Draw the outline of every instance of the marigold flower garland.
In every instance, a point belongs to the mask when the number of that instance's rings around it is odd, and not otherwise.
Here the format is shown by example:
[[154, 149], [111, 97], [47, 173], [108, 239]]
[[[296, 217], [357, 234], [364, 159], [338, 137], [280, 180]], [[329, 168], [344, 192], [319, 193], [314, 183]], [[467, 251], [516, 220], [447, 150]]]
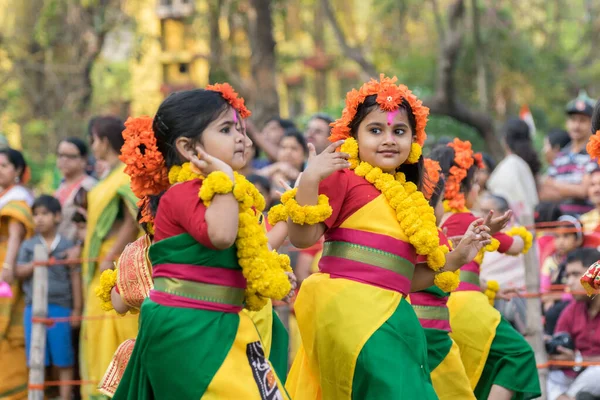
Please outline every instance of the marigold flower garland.
[[477, 263], [479, 265], [481, 265], [483, 261], [485, 253], [488, 252], [493, 252], [497, 251], [500, 245], [500, 242], [496, 239], [492, 237], [491, 239], [491, 243], [487, 245], [479, 251], [477, 255], [474, 259], [473, 261]]
[[95, 289], [95, 295], [99, 298], [101, 302], [100, 306], [103, 311], [110, 311], [114, 309], [111, 298], [111, 293], [112, 289], [116, 284], [118, 273], [117, 269], [113, 270], [109, 269], [102, 272], [99, 285]]
[[[424, 196], [429, 202], [437, 185], [441, 177], [441, 168], [438, 162], [429, 158], [425, 158], [424, 161], [425, 172], [426, 172], [424, 180], [422, 192], [423, 192]], [[434, 285], [446, 292], [452, 292], [459, 286], [460, 280], [460, 270], [454, 271], [445, 271], [435, 274], [434, 281]], [[448, 240], [448, 251], [452, 250], [452, 245]]]
[[533, 237], [532, 233], [528, 231], [525, 227], [521, 226], [515, 226], [504, 232], [507, 235], [512, 237], [517, 236], [521, 237], [524, 242], [524, 247], [521, 254], [525, 254], [529, 251], [533, 244]]
[[[247, 282], [245, 305], [248, 310], [259, 311], [266, 303], [268, 298], [281, 299], [288, 295], [291, 289], [291, 285], [285, 272], [292, 272], [288, 255], [279, 255], [276, 251], [269, 251], [267, 237], [262, 227], [257, 220], [256, 213], [260, 213], [264, 210], [265, 202], [259, 191], [242, 175], [234, 172], [235, 185], [225, 173], [218, 171], [209, 174], [204, 180], [199, 192], [199, 196], [207, 207], [215, 195], [232, 192], [239, 204], [239, 222], [236, 242], [238, 261]], [[168, 175], [174, 184], [200, 178], [189, 163], [185, 163], [182, 167], [173, 167]]]
[[380, 168], [371, 166], [368, 162], [358, 161], [358, 142], [353, 138], [348, 138], [341, 147], [341, 151], [348, 153], [351, 167], [357, 175], [364, 178], [382, 192], [395, 212], [403, 232], [408, 236], [409, 241], [415, 248], [417, 254], [427, 256], [428, 266], [435, 271], [439, 271], [446, 263], [445, 255], [448, 251], [448, 247], [440, 246], [437, 226], [433, 209], [414, 183], [406, 181], [404, 173], [396, 173], [395, 176], [383, 172]]
[[488, 298], [489, 301], [492, 306], [494, 305], [497, 292], [501, 289], [498, 282], [494, 280], [489, 280], [487, 283], [487, 287], [484, 293]]
[[305, 225], [303, 224], [313, 225], [324, 221], [332, 215], [332, 209], [329, 204], [329, 200], [327, 196], [323, 194], [319, 194], [317, 205], [300, 206], [295, 199], [297, 188], [286, 191], [281, 197], [281, 201], [285, 208], [287, 216], [296, 224]]
[[405, 85], [396, 85], [397, 77], [389, 78], [381, 73], [379, 82], [374, 79], [362, 85], [359, 90], [354, 89], [346, 94], [346, 105], [340, 118], [331, 124], [332, 128], [329, 140], [333, 142], [351, 137], [351, 130], [350, 126], [356, 114], [359, 105], [363, 103], [368, 96], [377, 95], [376, 101], [380, 108], [385, 111], [390, 112], [397, 110], [404, 99], [409, 104], [416, 121], [416, 125], [414, 134], [416, 137], [416, 142], [412, 144], [407, 163], [417, 163], [422, 153], [422, 148], [427, 136], [425, 132], [429, 110]]

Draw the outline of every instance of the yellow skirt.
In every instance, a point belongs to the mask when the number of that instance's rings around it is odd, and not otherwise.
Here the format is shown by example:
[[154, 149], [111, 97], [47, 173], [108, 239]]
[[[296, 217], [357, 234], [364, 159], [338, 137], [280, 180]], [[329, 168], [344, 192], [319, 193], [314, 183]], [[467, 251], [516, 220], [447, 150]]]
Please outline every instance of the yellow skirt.
[[461, 359], [473, 390], [474, 390], [480, 378], [484, 368], [496, 333], [496, 329], [501, 320], [500, 313], [490, 305], [487, 296], [477, 291], [462, 291], [452, 293], [449, 298], [448, 305], [452, 330], [451, 337], [459, 347]]
[[[118, 316], [113, 310], [109, 314], [100, 308], [101, 301], [95, 295], [95, 288], [99, 285], [100, 273], [98, 268], [89, 287], [83, 290], [87, 291], [85, 306], [83, 314], [84, 317], [98, 317], [98, 319], [82, 320], [80, 342], [80, 366], [82, 380], [95, 382], [86, 385], [82, 385], [81, 390], [82, 398], [87, 399], [103, 395], [95, 388], [104, 375], [119, 345], [125, 341], [136, 337], [138, 332], [138, 316], [129, 314], [123, 317]], [[114, 240], [106, 240], [102, 245], [99, 258], [102, 258], [112, 247]]]
[[465, 371], [460, 355], [460, 351], [456, 343], [452, 340], [452, 346], [449, 352], [440, 364], [432, 371], [431, 376], [434, 389], [440, 400], [454, 400], [458, 399], [465, 400], [475, 400], [475, 396], [470, 386], [470, 383]]
[[13, 400], [27, 399], [27, 395], [28, 372], [26, 361], [23, 321], [24, 303], [24, 298], [17, 282], [11, 286], [14, 298], [10, 299], [4, 298], [0, 299], [0, 325], [6, 325], [6, 334], [0, 336], [0, 399]]

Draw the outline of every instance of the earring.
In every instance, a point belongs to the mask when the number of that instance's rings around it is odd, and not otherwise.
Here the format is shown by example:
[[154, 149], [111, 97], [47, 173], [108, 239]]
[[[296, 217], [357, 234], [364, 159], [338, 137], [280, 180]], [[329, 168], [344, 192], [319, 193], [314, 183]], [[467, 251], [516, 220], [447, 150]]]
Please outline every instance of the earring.
[[15, 177], [15, 183], [18, 184], [20, 183], [20, 177], [16, 176], [18, 177]]

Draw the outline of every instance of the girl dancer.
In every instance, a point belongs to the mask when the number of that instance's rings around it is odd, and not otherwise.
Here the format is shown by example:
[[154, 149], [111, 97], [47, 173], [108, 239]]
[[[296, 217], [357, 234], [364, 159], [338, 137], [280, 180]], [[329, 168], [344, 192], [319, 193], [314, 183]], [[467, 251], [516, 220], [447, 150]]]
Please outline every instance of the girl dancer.
[[[424, 330], [427, 342], [428, 365], [431, 372], [431, 379], [436, 393], [440, 400], [469, 399], [475, 399], [470, 383], [461, 359], [458, 346], [449, 336], [451, 329], [447, 304], [449, 294], [434, 285], [424, 290], [410, 294], [410, 302]], [[435, 211], [436, 220], [441, 221], [444, 214], [442, 202], [445, 189], [445, 180], [441, 173], [439, 163], [430, 159], [425, 159], [426, 178], [423, 183], [423, 194]], [[451, 248], [449, 241], [443, 233], [439, 232], [440, 242]], [[458, 285], [458, 280], [455, 280], [455, 284], [451, 284], [451, 290], [455, 290]]]
[[[245, 134], [243, 119], [251, 114], [229, 84], [218, 84], [199, 90], [175, 93], [161, 104], [154, 119], [146, 117], [128, 121], [122, 155], [132, 179], [132, 189], [142, 196], [140, 221], [155, 237], [148, 251], [152, 265], [153, 288], [141, 307], [140, 330], [126, 370], [114, 396], [115, 399], [148, 398], [206, 399], [229, 398], [260, 399], [288, 399], [282, 384], [266, 357], [260, 335], [250, 316], [240, 311], [244, 307], [256, 311], [263, 309], [269, 298], [283, 299], [292, 289], [287, 273], [291, 272], [288, 258], [269, 250], [268, 239], [259, 222], [265, 201], [256, 188], [236, 172], [246, 164], [245, 148], [252, 144]], [[99, 294], [107, 301], [107, 292], [120, 312], [127, 309], [109, 282]], [[142, 255], [145, 245], [138, 243]], [[112, 285], [118, 279], [113, 272]]]
[[[456, 292], [451, 295], [448, 304], [452, 329], [451, 337], [459, 346], [462, 360], [476, 397], [480, 399], [530, 399], [540, 396], [540, 389], [535, 359], [533, 351], [525, 340], [493, 307], [493, 299], [499, 288], [495, 281], [488, 282], [486, 293], [488, 297], [482, 293], [479, 278], [479, 270], [483, 255], [483, 252], [472, 261], [463, 266], [460, 271], [460, 284]], [[439, 162], [443, 173], [447, 177], [444, 206], [446, 212], [442, 222], [442, 229], [446, 229], [449, 237], [462, 235], [472, 222], [476, 219], [468, 209], [477, 197], [477, 187], [474, 183], [474, 178], [480, 159], [473, 153], [470, 143], [456, 139], [446, 146], [434, 149], [431, 154], [431, 158]], [[489, 251], [497, 250], [501, 252], [514, 255], [528, 251], [532, 243], [532, 235], [523, 228], [517, 228], [508, 235], [499, 232], [506, 224], [511, 216], [509, 212], [503, 216], [492, 221], [489, 226], [494, 239], [492, 245], [485, 247]]]
[[[293, 399], [369, 399], [380, 398], [437, 399], [430, 381], [425, 337], [413, 310], [406, 300], [408, 292], [429, 287], [436, 277], [450, 273], [487, 243], [486, 228], [475, 224], [456, 250], [445, 257], [446, 247], [440, 246], [433, 210], [418, 190], [423, 170], [421, 147], [424, 141], [428, 109], [404, 86], [382, 75], [380, 81], [373, 80], [348, 93], [342, 118], [334, 122], [330, 139], [333, 143], [318, 156], [311, 145], [311, 157], [296, 189], [285, 193], [282, 200], [288, 219], [290, 241], [297, 247], [305, 248], [315, 244], [324, 233], [325, 239], [323, 253], [319, 263], [320, 271], [304, 281], [295, 304], [295, 310], [303, 343], [288, 377], [288, 388]], [[415, 266], [417, 254], [429, 257], [426, 265]], [[334, 151], [342, 145], [341, 153]]]

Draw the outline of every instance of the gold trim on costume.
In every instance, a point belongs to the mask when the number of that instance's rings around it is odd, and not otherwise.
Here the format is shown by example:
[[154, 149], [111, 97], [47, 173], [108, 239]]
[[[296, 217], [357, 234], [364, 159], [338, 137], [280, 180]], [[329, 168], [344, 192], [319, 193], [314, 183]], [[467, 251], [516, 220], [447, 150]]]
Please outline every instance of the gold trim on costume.
[[416, 314], [419, 319], [438, 320], [449, 321], [449, 310], [445, 307], [416, 305], [412, 305], [413, 308]]
[[236, 306], [243, 306], [245, 289], [226, 286], [216, 285], [173, 278], [157, 277], [154, 282], [154, 289], [158, 291], [167, 293], [178, 296], [185, 297], [197, 300], [205, 301]]
[[463, 282], [470, 283], [477, 286], [480, 286], [480, 279], [478, 274], [474, 272], [470, 271], [465, 271], [461, 270], [460, 273], [460, 281]]

